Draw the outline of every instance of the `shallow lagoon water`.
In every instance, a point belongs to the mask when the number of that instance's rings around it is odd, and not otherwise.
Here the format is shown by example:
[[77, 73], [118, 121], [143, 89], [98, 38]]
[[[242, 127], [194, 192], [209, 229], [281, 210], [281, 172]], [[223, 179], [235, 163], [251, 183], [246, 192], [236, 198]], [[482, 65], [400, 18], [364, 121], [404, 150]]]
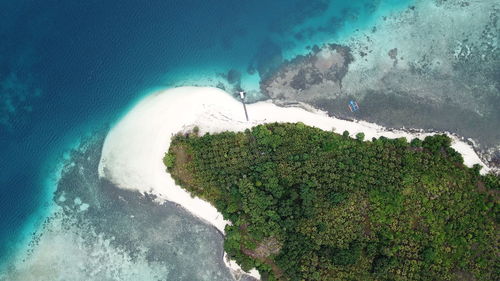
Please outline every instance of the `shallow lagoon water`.
[[[308, 103], [325, 110], [338, 117], [359, 119], [394, 128], [412, 128], [455, 133], [474, 142], [476, 148], [490, 165], [498, 167], [500, 163], [500, 110], [500, 88], [498, 35], [500, 34], [498, 1], [489, 0], [475, 1], [465, 1], [454, 0], [442, 1], [414, 0], [411, 5], [400, 11], [383, 16], [381, 20], [372, 23], [369, 28], [356, 31], [346, 36], [340, 36], [333, 42], [337, 44], [326, 46], [318, 54], [319, 48], [307, 55], [294, 58], [262, 84], [263, 91], [271, 97], [289, 102], [294, 100]], [[354, 113], [349, 110], [347, 103], [354, 98], [362, 109]], [[341, 67], [325, 69], [321, 67], [333, 62], [340, 63]], [[331, 53], [335, 55], [324, 57]]]
[[211, 226], [202, 222], [174, 204], [168, 202], [160, 204], [154, 201], [154, 197], [120, 189], [107, 181], [99, 179], [97, 170], [106, 129], [84, 140], [78, 148], [71, 151], [70, 156], [64, 163], [54, 196], [54, 204], [53, 213], [34, 238], [32, 250], [21, 256], [24, 261], [7, 269], [4, 276], [0, 275], [0, 279], [5, 280], [176, 280], [233, 280], [231, 274], [222, 261], [222, 251], [223, 236]]

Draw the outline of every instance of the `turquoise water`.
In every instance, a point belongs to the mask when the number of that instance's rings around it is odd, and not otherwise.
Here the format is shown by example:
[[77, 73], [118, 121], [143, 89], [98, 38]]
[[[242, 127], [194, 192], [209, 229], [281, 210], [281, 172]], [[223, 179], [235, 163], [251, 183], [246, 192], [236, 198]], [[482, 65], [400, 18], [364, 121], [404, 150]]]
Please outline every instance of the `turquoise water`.
[[[137, 101], [152, 90], [186, 84], [217, 85], [238, 85], [253, 92], [254, 97], [258, 98], [258, 82], [287, 58], [305, 52], [311, 45], [324, 43], [369, 25], [391, 10], [406, 7], [410, 1], [377, 1], [369, 0], [348, 2], [343, 0], [321, 1], [316, 0], [234, 1], [230, 0], [208, 1], [96, 1], [55, 1], [5, 0], [0, 3], [0, 186], [0, 261], [8, 264], [14, 254], [25, 248], [33, 233], [37, 230], [51, 209], [54, 184], [58, 180], [57, 168], [65, 152], [77, 145], [80, 138], [112, 123]], [[236, 81], [227, 81], [227, 74], [232, 68]]]

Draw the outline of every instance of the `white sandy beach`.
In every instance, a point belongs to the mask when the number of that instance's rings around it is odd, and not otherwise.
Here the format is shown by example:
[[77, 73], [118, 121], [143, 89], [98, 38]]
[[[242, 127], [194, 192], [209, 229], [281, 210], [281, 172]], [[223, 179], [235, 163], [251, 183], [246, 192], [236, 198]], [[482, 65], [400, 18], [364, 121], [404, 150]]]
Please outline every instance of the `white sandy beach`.
[[[194, 198], [178, 186], [167, 172], [162, 160], [169, 147], [171, 137], [179, 131], [187, 131], [198, 125], [201, 134], [207, 132], [214, 133], [228, 130], [239, 131], [264, 123], [277, 122], [300, 122], [326, 130], [334, 130], [338, 133], [348, 130], [352, 136], [359, 132], [363, 132], [366, 139], [383, 136], [390, 138], [405, 137], [409, 140], [415, 137], [422, 138], [431, 134], [413, 134], [401, 131], [389, 131], [378, 125], [365, 122], [352, 122], [329, 117], [323, 111], [310, 112], [300, 108], [286, 108], [277, 106], [270, 102], [263, 102], [247, 105], [250, 121], [246, 122], [242, 104], [221, 89], [202, 87], [179, 87], [155, 93], [143, 99], [114, 126], [106, 137], [99, 166], [99, 175], [108, 179], [121, 188], [153, 193], [161, 199], [177, 203], [196, 216], [210, 223], [223, 232], [227, 223], [212, 205], [198, 198]], [[471, 166], [477, 163], [483, 166], [482, 173], [488, 172], [488, 168], [482, 162], [471, 146], [452, 136], [454, 148], [462, 154], [466, 165]], [[237, 264], [225, 262], [237, 273], [239, 269]], [[259, 278], [258, 272], [253, 271], [252, 275]]]

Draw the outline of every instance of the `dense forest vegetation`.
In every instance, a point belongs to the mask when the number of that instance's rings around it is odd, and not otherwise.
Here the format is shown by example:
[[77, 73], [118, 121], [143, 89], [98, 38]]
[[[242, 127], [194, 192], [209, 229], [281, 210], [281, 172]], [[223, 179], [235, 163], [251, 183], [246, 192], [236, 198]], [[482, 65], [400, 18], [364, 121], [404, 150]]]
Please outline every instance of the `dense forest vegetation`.
[[445, 135], [437, 135], [420, 140], [392, 139], [382, 138], [365, 141], [362, 133], [350, 139], [348, 131], [341, 135], [297, 123], [275, 124], [257, 126], [242, 133], [227, 132], [211, 135], [198, 136], [197, 131], [175, 137], [164, 159], [165, 164], [176, 182], [193, 194], [211, 202], [233, 224], [226, 227], [225, 251], [246, 270], [256, 266], [265, 280], [500, 280], [498, 230], [500, 177], [491, 174], [484, 176], [479, 174], [480, 167], [466, 168], [460, 154], [450, 147], [451, 140]]

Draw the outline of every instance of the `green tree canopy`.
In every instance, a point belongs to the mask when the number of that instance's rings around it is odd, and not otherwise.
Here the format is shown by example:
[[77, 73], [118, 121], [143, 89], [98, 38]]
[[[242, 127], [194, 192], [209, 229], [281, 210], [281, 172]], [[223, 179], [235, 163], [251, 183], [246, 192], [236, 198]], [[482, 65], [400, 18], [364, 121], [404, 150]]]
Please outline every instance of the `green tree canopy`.
[[163, 161], [174, 179], [184, 188], [193, 194], [211, 202], [233, 224], [226, 227], [225, 251], [245, 269], [257, 267], [265, 280], [499, 280], [498, 222], [500, 217], [498, 205], [499, 177], [492, 174], [481, 176], [479, 172], [480, 167], [468, 168], [464, 166], [462, 157], [450, 147], [451, 140], [445, 135], [427, 136], [424, 141], [412, 140], [410, 144], [403, 138], [392, 140], [383, 137], [367, 142], [361, 132], [353, 140], [346, 131], [343, 136], [301, 124], [274, 124], [258, 126], [240, 133], [227, 132], [199, 137], [195, 134], [179, 135], [173, 141]]

